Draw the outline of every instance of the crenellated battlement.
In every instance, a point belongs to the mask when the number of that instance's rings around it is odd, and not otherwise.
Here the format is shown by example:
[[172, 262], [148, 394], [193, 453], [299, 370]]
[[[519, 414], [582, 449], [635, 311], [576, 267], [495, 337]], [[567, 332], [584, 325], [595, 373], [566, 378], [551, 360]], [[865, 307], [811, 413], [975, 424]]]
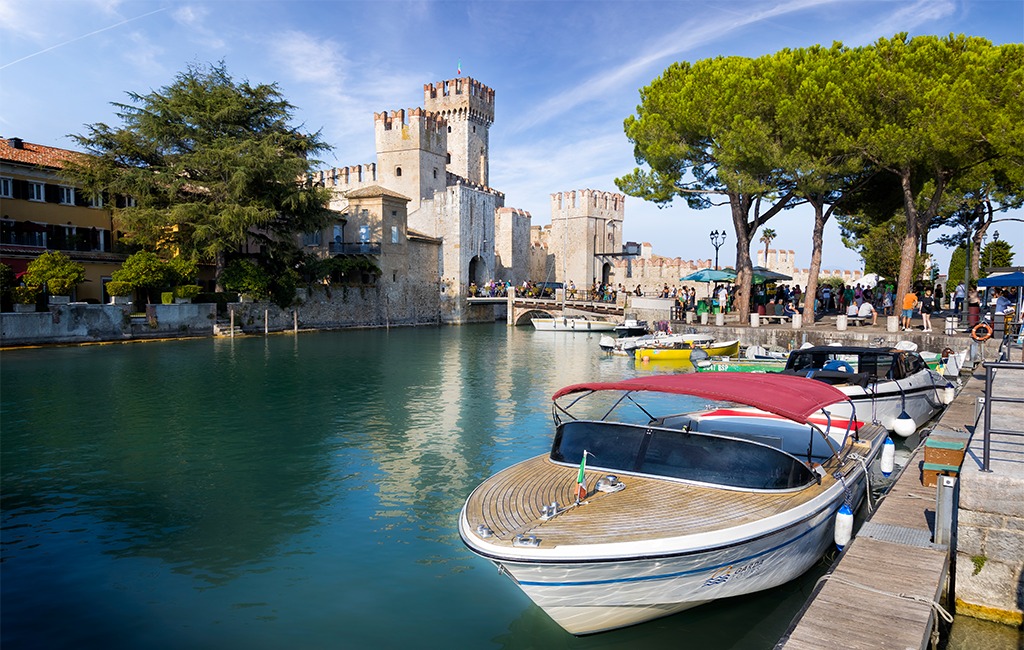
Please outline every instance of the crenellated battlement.
[[389, 112], [374, 113], [375, 124], [381, 124], [384, 130], [392, 130], [397, 122], [398, 127], [421, 128], [426, 132], [446, 132], [447, 121], [441, 114], [421, 108], [414, 108], [407, 111], [403, 109]]
[[429, 110], [438, 112], [450, 120], [470, 118], [488, 124], [494, 121], [494, 109], [495, 91], [482, 83], [471, 78], [467, 77], [441, 81], [434, 84], [424, 84], [424, 105]]
[[502, 197], [504, 199], [504, 193], [487, 186], [467, 179], [451, 172], [446, 172], [446, 185], [449, 187], [460, 185]]
[[573, 211], [573, 216], [612, 216], [621, 219], [624, 215], [625, 194], [588, 189], [551, 193], [551, 203], [552, 215]]
[[440, 156], [447, 156], [448, 143], [447, 122], [440, 114], [420, 108], [374, 113], [376, 146], [378, 154], [419, 149]]
[[357, 165], [318, 171], [312, 174], [313, 183], [319, 184], [325, 187], [338, 188], [348, 190], [365, 183], [377, 182], [377, 167], [375, 163], [370, 163], [365, 165]]

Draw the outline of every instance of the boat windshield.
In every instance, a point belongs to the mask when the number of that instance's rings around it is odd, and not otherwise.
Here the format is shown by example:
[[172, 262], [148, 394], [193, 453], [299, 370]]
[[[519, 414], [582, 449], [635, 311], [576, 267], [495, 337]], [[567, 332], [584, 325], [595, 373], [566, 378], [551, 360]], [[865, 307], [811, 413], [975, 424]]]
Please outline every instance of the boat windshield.
[[582, 420], [564, 422], [558, 427], [550, 457], [553, 461], [574, 464], [580, 463], [584, 449], [588, 452], [588, 466], [613, 471], [630, 472], [688, 480], [735, 488], [774, 490], [802, 487], [816, 480], [815, 475], [798, 459], [776, 449], [755, 442], [683, 431], [620, 423]]

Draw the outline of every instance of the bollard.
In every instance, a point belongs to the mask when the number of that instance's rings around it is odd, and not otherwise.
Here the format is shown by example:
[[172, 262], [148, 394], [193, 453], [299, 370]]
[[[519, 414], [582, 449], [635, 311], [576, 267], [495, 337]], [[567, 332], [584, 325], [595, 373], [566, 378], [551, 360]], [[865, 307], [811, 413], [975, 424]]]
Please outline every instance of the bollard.
[[848, 323], [848, 318], [846, 314], [841, 314], [836, 317], [836, 326], [838, 331], [846, 331]]
[[702, 312], [700, 315], [700, 320], [702, 325], [707, 325], [709, 322], [709, 317], [708, 312]]
[[887, 332], [894, 333], [900, 331], [899, 318], [898, 316], [887, 316], [886, 326]]
[[715, 313], [715, 324], [720, 327], [724, 325], [724, 319], [725, 315], [721, 312]]
[[685, 320], [687, 324], [692, 324], [696, 321], [696, 316], [695, 312], [689, 311], [686, 314]]
[[759, 314], [755, 312], [749, 315], [750, 323], [750, 327], [755, 328], [759, 328]]
[[792, 329], [800, 329], [802, 326], [802, 314], [797, 313], [792, 316]]
[[934, 543], [948, 546], [952, 544], [956, 529], [956, 515], [958, 508], [958, 478], [953, 476], [939, 476], [937, 486]]

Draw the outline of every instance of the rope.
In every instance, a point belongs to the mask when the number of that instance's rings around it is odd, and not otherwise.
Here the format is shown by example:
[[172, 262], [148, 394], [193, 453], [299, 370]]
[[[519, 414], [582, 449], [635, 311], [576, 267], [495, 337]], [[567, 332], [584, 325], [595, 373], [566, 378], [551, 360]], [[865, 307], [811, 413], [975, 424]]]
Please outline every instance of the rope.
[[933, 627], [931, 635], [931, 640], [933, 647], [937, 646], [939, 639], [939, 620], [940, 616], [947, 624], [953, 623], [953, 616], [942, 607], [937, 601], [924, 597], [903, 593], [894, 593], [874, 588], [831, 574], [826, 574], [816, 582], [815, 587], [828, 580], [832, 580], [877, 594], [916, 602], [930, 606], [936, 615], [933, 621]]
[[865, 459], [858, 454], [852, 453], [847, 457], [859, 462], [863, 469], [866, 482], [866, 494], [868, 501], [870, 510], [873, 511], [874, 507], [871, 491], [870, 476]]

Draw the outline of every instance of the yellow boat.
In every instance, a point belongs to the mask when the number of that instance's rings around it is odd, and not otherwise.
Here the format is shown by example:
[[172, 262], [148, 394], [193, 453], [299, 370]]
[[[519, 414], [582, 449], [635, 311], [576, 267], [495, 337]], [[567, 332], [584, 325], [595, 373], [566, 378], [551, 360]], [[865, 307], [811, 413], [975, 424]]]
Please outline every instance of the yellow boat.
[[706, 352], [710, 356], [730, 356], [738, 354], [739, 346], [739, 340], [735, 340], [720, 343], [702, 344], [692, 345], [687, 342], [677, 343], [670, 347], [637, 348], [634, 353], [635, 359], [639, 361], [674, 360], [689, 360], [693, 350], [700, 349]]

